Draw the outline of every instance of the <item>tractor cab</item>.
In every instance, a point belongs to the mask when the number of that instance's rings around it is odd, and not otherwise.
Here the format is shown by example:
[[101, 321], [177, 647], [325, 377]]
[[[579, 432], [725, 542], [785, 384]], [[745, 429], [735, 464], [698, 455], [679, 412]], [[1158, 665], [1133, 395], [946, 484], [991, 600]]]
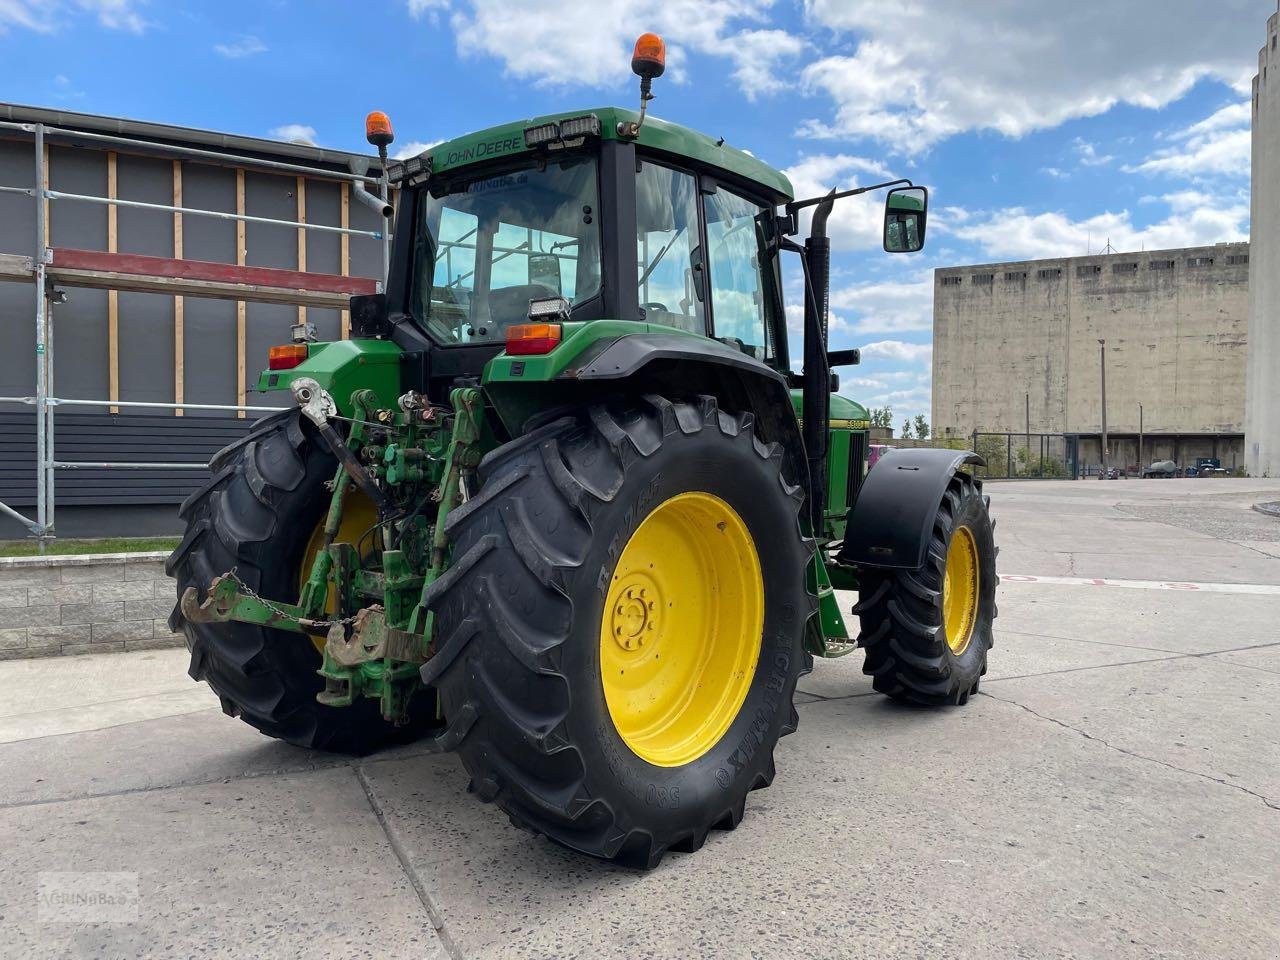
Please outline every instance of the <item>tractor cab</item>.
[[778, 259], [780, 231], [776, 212], [793, 198], [787, 178], [746, 153], [690, 130], [620, 108], [599, 108], [588, 112], [550, 116], [494, 128], [451, 141], [389, 169], [400, 198], [385, 317], [395, 339], [409, 347], [458, 352], [448, 367], [468, 367], [476, 374], [531, 322], [563, 324], [562, 339], [580, 324], [603, 319], [641, 323], [716, 340], [780, 371], [789, 368]]

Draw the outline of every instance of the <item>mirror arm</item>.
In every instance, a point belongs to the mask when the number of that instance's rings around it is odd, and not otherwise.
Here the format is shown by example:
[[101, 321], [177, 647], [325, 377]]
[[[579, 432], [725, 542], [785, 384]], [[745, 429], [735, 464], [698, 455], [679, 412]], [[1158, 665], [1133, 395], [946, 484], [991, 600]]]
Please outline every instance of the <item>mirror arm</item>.
[[[909, 179], [905, 178], [861, 187], [843, 191], [832, 191], [825, 195], [803, 200], [789, 202], [785, 208], [788, 217], [793, 217], [796, 212], [802, 209], [819, 204], [829, 200], [833, 202], [839, 199], [858, 195], [881, 189], [899, 186], [913, 187], [914, 183]], [[799, 229], [798, 218], [792, 221], [794, 228], [792, 234]]]

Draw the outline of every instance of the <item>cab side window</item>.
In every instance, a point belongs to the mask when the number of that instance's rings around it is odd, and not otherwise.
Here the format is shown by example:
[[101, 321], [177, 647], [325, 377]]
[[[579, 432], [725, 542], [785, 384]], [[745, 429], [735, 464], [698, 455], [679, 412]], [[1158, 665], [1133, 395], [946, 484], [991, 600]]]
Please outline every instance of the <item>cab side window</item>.
[[768, 209], [722, 188], [704, 198], [708, 252], [707, 261], [711, 284], [712, 317], [715, 337], [762, 361], [774, 356], [766, 321], [766, 289], [763, 263], [767, 263], [762, 214], [770, 213]]
[[691, 175], [642, 160], [636, 182], [638, 291], [640, 304], [647, 321], [705, 334], [706, 326], [700, 279], [696, 274], [700, 267], [697, 190], [696, 180]]

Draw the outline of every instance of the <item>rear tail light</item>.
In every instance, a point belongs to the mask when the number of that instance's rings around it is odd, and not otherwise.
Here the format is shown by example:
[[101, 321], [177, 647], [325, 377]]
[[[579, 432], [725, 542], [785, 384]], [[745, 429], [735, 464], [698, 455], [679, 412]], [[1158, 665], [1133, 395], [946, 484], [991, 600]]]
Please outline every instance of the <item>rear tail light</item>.
[[296, 367], [305, 361], [308, 355], [308, 348], [306, 344], [288, 344], [269, 347], [268, 370], [286, 370]]
[[508, 355], [536, 355], [548, 353], [561, 343], [561, 325], [557, 323], [529, 323], [512, 325], [508, 328], [506, 336], [506, 351]]

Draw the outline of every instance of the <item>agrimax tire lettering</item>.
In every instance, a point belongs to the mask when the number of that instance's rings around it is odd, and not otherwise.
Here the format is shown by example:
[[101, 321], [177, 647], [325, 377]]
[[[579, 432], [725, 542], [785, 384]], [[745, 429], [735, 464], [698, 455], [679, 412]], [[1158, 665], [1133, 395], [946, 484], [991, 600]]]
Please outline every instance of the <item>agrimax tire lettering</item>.
[[602, 599], [606, 597], [612, 573], [626, 543], [642, 521], [649, 514], [649, 509], [656, 497], [662, 474], [658, 473], [637, 496], [634, 502], [626, 507], [617, 530], [611, 539], [607, 551], [608, 563], [602, 564], [596, 583], [596, 587]]

